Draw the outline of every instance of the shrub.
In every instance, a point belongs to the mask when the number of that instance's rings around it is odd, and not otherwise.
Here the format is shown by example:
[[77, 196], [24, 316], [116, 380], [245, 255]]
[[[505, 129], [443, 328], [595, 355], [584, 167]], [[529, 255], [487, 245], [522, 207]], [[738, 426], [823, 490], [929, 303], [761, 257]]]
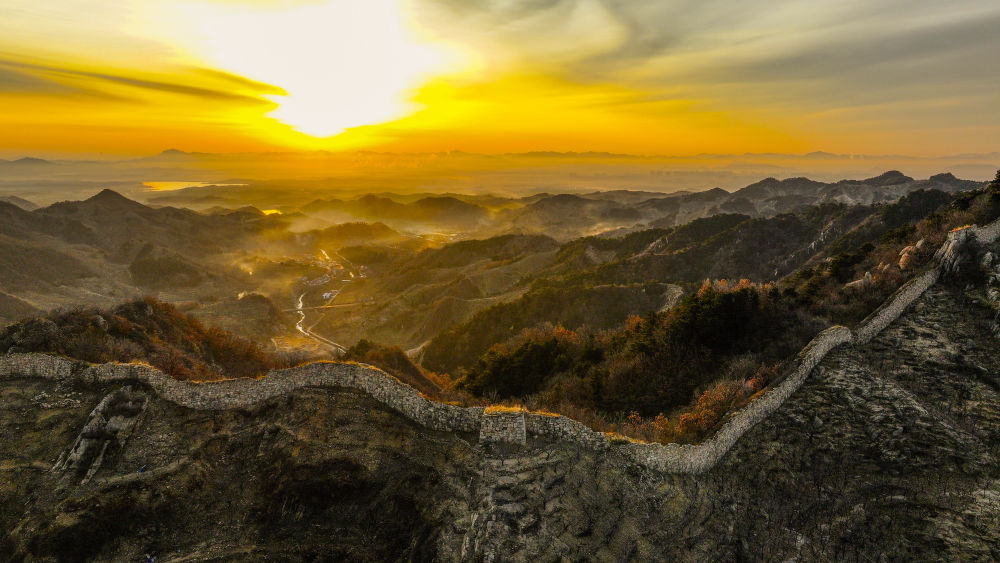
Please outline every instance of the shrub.
[[[935, 190], [918, 190], [883, 208], [877, 221], [844, 236], [830, 246], [841, 250], [819, 267], [805, 268], [785, 278], [781, 283], [785, 293], [797, 296], [799, 305], [811, 314], [837, 324], [854, 325], [869, 315], [900, 286], [922, 270], [950, 230], [969, 224], [986, 224], [1000, 216], [1000, 184], [995, 181], [986, 187], [952, 196]], [[911, 253], [905, 264], [905, 269], [900, 268], [900, 251], [905, 247], [913, 245], [922, 239], [924, 243], [922, 249]], [[845, 282], [861, 279], [866, 273], [871, 274], [871, 282], [850, 288], [844, 288]]]
[[374, 365], [413, 387], [430, 398], [440, 398], [441, 387], [430, 378], [410, 360], [403, 350], [395, 346], [386, 346], [363, 339], [348, 349], [344, 359]]
[[291, 364], [285, 359], [268, 353], [255, 343], [218, 329], [207, 328], [193, 318], [181, 313], [173, 306], [150, 298], [122, 304], [109, 311], [85, 308], [56, 312], [44, 318], [26, 320], [9, 326], [0, 331], [0, 352], [40, 352], [56, 354], [95, 363], [144, 361], [176, 378], [186, 380], [209, 380], [227, 377], [255, 377], [277, 368], [287, 367]]
[[702, 289], [667, 312], [629, 317], [620, 329], [598, 333], [569, 331], [559, 326], [546, 325], [521, 332], [519, 336], [489, 350], [466, 375], [460, 385], [477, 396], [504, 399], [518, 399], [533, 407], [562, 412], [568, 405], [606, 415], [611, 420], [628, 416], [653, 417], [688, 404], [697, 390], [711, 385], [722, 377], [742, 382], [759, 375], [761, 363], [777, 361], [801, 348], [822, 326], [800, 315], [793, 309], [791, 301], [768, 285], [760, 286], [743, 279], [734, 283], [720, 280], [703, 284]]
[[538, 391], [546, 379], [556, 373], [568, 369], [572, 364], [572, 360], [565, 345], [561, 344], [558, 338], [553, 338], [540, 342], [530, 340], [513, 350], [507, 351], [498, 347], [487, 352], [470, 371], [462, 387], [476, 394], [492, 393], [504, 398], [524, 396]]

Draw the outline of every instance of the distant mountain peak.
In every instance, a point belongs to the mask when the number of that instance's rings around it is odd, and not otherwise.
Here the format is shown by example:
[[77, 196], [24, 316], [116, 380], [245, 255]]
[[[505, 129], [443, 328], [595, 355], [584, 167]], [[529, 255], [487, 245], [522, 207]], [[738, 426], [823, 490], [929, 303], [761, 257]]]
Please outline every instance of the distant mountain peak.
[[545, 198], [545, 201], [556, 202], [577, 202], [586, 200], [586, 198], [575, 194], [564, 193], [562, 194], [558, 194]]
[[118, 192], [111, 189], [105, 189], [85, 200], [85, 203], [101, 205], [101, 207], [127, 208], [145, 208], [144, 205], [128, 198]]
[[962, 182], [962, 181], [949, 172], [945, 172], [931, 176], [928, 180], [944, 184], [956, 184]]
[[230, 213], [237, 214], [249, 214], [259, 216], [263, 216], [266, 214], [257, 207], [248, 205], [249, 206], [243, 206], [231, 211]]
[[127, 198], [116, 191], [109, 188], [105, 188], [98, 193], [88, 199], [87, 201], [122, 201], [120, 200], [132, 201]]
[[23, 210], [30, 211], [40, 208], [39, 206], [33, 202], [17, 196], [0, 196], [0, 202], [1, 202], [16, 206]]
[[355, 199], [354, 201], [361, 202], [394, 202], [391, 199], [368, 193], [361, 196]]
[[905, 175], [901, 172], [897, 170], [890, 170], [878, 176], [866, 179], [861, 183], [878, 186], [885, 186], [902, 184], [914, 181], [914, 179]]
[[190, 153], [176, 149], [170, 148], [172, 149], [167, 149], [159, 153], [157, 156], [185, 156]]
[[23, 158], [7, 162], [10, 164], [15, 165], [47, 165], [52, 163], [43, 159], [32, 157], [25, 157]]

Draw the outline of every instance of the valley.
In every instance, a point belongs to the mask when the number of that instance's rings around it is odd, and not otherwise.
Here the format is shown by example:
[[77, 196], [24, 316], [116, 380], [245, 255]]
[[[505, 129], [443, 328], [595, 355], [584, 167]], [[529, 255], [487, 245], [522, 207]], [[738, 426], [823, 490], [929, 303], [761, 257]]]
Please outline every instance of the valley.
[[[214, 328], [231, 331], [274, 353], [333, 359], [351, 357], [350, 350], [362, 341], [404, 351], [416, 368], [437, 374], [440, 389], [461, 402], [520, 400], [535, 408], [571, 412], [595, 427], [687, 441], [712, 429], [712, 417], [696, 431], [678, 421], [711, 391], [730, 397], [731, 388], [710, 390], [723, 374], [765, 386], [784, 359], [830, 322], [856, 322], [930, 257], [924, 252], [911, 252], [906, 265], [888, 256], [920, 238], [928, 249], [942, 236], [942, 221], [990, 220], [992, 202], [960, 210], [955, 201], [968, 207], [984, 185], [942, 173], [920, 181], [894, 171], [861, 180], [821, 182], [801, 178], [761, 180], [731, 193], [721, 190], [667, 194], [623, 190], [585, 194], [540, 194], [524, 197], [366, 195], [340, 200], [302, 195], [294, 208], [284, 192], [269, 192], [253, 182], [156, 192], [146, 205], [107, 189], [85, 200], [29, 209], [0, 201], [7, 267], [0, 282], [0, 317], [9, 323], [60, 307], [107, 307], [148, 295]], [[653, 339], [683, 338], [709, 356], [683, 356], [657, 343], [642, 357], [629, 352], [636, 331], [650, 330]], [[253, 189], [260, 199], [232, 209], [216, 205], [198, 210], [161, 204], [194, 200], [206, 189], [221, 197]], [[723, 323], [761, 322], [760, 327], [732, 326], [734, 342], [712, 341], [724, 327], [698, 328], [703, 315], [722, 315]], [[527, 359], [529, 381], [513, 386], [489, 383], [495, 370], [509, 374]], [[860, 278], [876, 280], [860, 302], [839, 286]], [[646, 391], [645, 400], [629, 395], [634, 377], [670, 391]], [[652, 374], [677, 361], [673, 383], [661, 382]], [[651, 430], [655, 417], [673, 418], [672, 430]], [[775, 329], [798, 333], [797, 339], [777, 339]], [[281, 212], [262, 212], [279, 198], [284, 198]], [[688, 331], [713, 331], [709, 337], [691, 336]], [[45, 275], [45, 268], [58, 263], [56, 275]], [[642, 367], [656, 354], [658, 367]], [[835, 305], [829, 296], [855, 304]]]

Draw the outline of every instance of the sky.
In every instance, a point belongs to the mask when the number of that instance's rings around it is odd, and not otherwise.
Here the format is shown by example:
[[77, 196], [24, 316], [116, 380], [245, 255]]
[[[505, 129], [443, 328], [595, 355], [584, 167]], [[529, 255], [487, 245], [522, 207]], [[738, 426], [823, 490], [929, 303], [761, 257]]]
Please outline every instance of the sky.
[[143, 155], [170, 148], [206, 152], [245, 152], [301, 150], [413, 152], [465, 151], [469, 152], [592, 151], [654, 155], [835, 152], [845, 154], [899, 154], [931, 156], [1000, 151], [1000, 3], [992, 0], [361, 0], [0, 0], [0, 155]]

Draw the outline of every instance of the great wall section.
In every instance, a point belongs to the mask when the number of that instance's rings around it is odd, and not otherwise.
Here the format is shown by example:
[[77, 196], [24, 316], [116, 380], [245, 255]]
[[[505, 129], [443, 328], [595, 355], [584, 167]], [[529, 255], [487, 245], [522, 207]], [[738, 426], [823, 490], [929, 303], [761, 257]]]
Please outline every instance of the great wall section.
[[983, 227], [971, 227], [952, 233], [936, 254], [932, 266], [902, 286], [885, 303], [854, 330], [841, 326], [828, 328], [815, 337], [792, 361], [784, 379], [744, 408], [730, 416], [718, 432], [703, 443], [694, 445], [640, 443], [592, 430], [568, 417], [479, 407], [459, 407], [436, 402], [425, 398], [412, 388], [379, 370], [361, 364], [320, 362], [273, 372], [260, 379], [238, 379], [204, 383], [180, 382], [149, 366], [138, 364], [114, 364], [92, 365], [42, 354], [11, 354], [0, 356], [0, 379], [35, 378], [102, 383], [138, 384], [147, 387], [165, 400], [196, 410], [245, 409], [302, 388], [313, 387], [349, 388], [359, 390], [421, 425], [440, 431], [478, 434], [480, 443], [494, 442], [524, 444], [532, 437], [571, 442], [593, 450], [613, 450], [643, 467], [664, 473], [701, 474], [713, 468], [750, 429], [776, 411], [803, 384], [814, 369], [830, 352], [845, 344], [863, 345], [891, 324], [916, 300], [937, 282], [950, 255], [973, 237], [983, 243], [991, 243], [1000, 238], [999, 220]]

